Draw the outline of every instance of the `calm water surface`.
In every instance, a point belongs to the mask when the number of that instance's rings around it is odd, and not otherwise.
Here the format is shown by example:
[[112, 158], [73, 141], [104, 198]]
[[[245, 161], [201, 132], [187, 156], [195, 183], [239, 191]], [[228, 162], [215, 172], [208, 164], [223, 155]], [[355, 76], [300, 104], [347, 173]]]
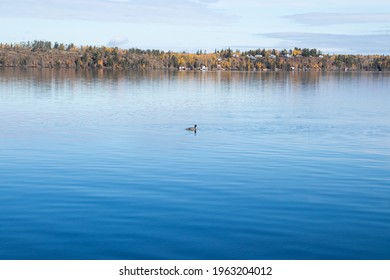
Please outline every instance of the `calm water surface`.
[[[223, 73], [124, 72], [0, 69], [0, 259], [390, 259], [390, 73]], [[195, 124], [200, 128], [196, 134], [183, 129]]]

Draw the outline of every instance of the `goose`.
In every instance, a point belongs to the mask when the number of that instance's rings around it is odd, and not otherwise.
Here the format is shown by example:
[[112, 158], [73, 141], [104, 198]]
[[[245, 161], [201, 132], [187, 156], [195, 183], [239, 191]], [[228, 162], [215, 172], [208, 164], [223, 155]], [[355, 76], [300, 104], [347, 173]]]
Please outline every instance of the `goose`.
[[196, 132], [197, 128], [197, 126], [195, 123], [194, 127], [190, 127], [186, 128], [187, 129], [185, 130], [192, 131]]

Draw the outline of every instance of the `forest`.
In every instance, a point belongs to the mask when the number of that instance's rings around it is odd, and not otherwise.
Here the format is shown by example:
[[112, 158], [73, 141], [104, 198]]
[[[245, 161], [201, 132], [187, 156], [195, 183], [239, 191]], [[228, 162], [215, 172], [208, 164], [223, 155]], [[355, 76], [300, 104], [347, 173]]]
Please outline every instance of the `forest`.
[[223, 71], [390, 71], [390, 56], [384, 55], [359, 55], [337, 54], [323, 54], [320, 50], [305, 48], [296, 48], [288, 50], [261, 49], [242, 51], [228, 48], [209, 52], [199, 50], [195, 53], [165, 51], [150, 49], [144, 50], [136, 48], [124, 49], [116, 47], [77, 46], [72, 43], [68, 44], [46, 41], [35, 41], [15, 44], [0, 44], [0, 67], [52, 68], [125, 69], [174, 69], [182, 71], [200, 70]]

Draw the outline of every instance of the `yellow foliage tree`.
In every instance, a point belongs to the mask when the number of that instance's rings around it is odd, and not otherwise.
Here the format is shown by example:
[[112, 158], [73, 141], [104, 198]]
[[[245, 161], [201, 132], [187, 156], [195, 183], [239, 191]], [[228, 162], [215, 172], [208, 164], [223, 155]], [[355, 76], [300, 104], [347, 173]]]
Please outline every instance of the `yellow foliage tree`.
[[178, 65], [181, 66], [185, 66], [186, 62], [184, 58], [185, 57], [180, 57], [178, 60]]
[[103, 61], [101, 58], [99, 61], [98, 59], [97, 65], [99, 68], [103, 68]]
[[295, 56], [303, 54], [302, 53], [302, 51], [298, 49], [294, 48], [296, 49], [292, 50], [292, 55]]

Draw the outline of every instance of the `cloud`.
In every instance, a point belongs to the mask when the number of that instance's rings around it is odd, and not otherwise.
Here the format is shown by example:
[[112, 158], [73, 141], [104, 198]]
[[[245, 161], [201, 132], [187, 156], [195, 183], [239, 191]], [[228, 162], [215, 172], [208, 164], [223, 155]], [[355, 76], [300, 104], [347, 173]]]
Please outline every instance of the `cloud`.
[[13, 18], [25, 18], [48, 19], [97, 21], [116, 22], [145, 23], [193, 24], [196, 23], [202, 25], [212, 24], [218, 22], [226, 22], [231, 19], [221, 11], [211, 7], [215, 0], [168, 0], [164, 1], [152, 0], [145, 0], [141, 1], [133, 0], [65, 0], [61, 1], [49, 0], [34, 1], [28, 0], [1, 0], [0, 8], [2, 12], [2, 17]]
[[125, 45], [129, 43], [129, 42], [128, 38], [121, 36], [116, 36], [112, 38], [111, 39], [108, 43], [108, 46], [115, 47], [117, 47]]
[[390, 50], [388, 46], [390, 45], [390, 35], [384, 34], [355, 35], [339, 34], [323, 34], [315, 33], [293, 32], [276, 32], [270, 33], [255, 34], [262, 37], [283, 40], [275, 47], [282, 48], [302, 47], [309, 48], [315, 48], [331, 52], [332, 50], [339, 53], [362, 54], [389, 54]]
[[390, 23], [390, 13], [303, 13], [301, 14], [296, 14], [284, 16], [284, 17], [293, 21], [300, 24], [306, 25], [317, 26], [345, 24], [356, 24], [379, 23]]

